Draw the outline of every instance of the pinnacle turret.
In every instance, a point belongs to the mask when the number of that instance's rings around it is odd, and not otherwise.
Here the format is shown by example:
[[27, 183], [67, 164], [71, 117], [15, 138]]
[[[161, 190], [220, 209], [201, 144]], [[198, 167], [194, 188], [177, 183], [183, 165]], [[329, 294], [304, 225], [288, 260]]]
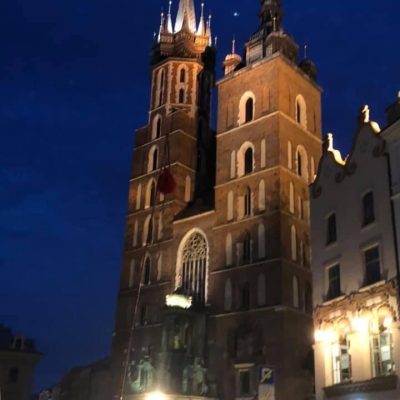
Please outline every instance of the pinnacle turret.
[[196, 17], [194, 4], [193, 0], [180, 0], [175, 26], [175, 32], [179, 32], [183, 27], [186, 19], [186, 23], [188, 28], [189, 28], [190, 32], [196, 32]]

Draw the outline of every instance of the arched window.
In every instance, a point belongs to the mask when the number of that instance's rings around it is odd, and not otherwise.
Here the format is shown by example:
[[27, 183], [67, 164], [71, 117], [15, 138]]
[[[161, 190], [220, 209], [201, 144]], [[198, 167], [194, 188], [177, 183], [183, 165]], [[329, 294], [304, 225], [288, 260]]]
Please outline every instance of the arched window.
[[142, 305], [140, 311], [140, 325], [143, 326], [147, 325], [147, 318], [148, 310], [146, 305]]
[[158, 115], [154, 118], [153, 122], [152, 133], [152, 140], [154, 140], [161, 137], [162, 120], [160, 115]]
[[245, 157], [244, 155], [245, 163], [245, 174], [249, 174], [253, 172], [253, 150], [250, 146], [245, 152]]
[[135, 247], [138, 245], [138, 222], [139, 221], [135, 220], [134, 225], [133, 235], [132, 246]]
[[204, 304], [206, 300], [206, 290], [208, 270], [208, 245], [206, 239], [201, 233], [196, 231], [181, 243], [178, 259], [180, 259], [180, 270], [178, 286], [182, 288], [185, 294], [192, 296], [194, 303], [200, 304]]
[[231, 191], [228, 193], [227, 204], [227, 219], [228, 221], [232, 221], [234, 217], [234, 196], [233, 191]]
[[255, 111], [255, 97], [253, 92], [249, 91], [248, 91], [243, 94], [243, 95], [240, 100], [239, 104], [239, 108], [238, 125], [242, 125], [243, 124], [251, 121], [254, 119]]
[[158, 282], [161, 281], [162, 275], [162, 255], [161, 251], [158, 255], [157, 262], [157, 280]]
[[266, 279], [264, 274], [260, 274], [257, 279], [257, 300], [258, 306], [265, 306], [266, 304]]
[[312, 291], [311, 286], [308, 282], [305, 287], [305, 309], [306, 313], [311, 314], [313, 310], [313, 306]]
[[149, 208], [154, 206], [155, 205], [156, 197], [156, 183], [154, 179], [151, 179], [148, 183], [146, 191], [146, 197], [145, 208]]
[[243, 264], [249, 264], [251, 263], [252, 253], [252, 243], [250, 233], [247, 232], [244, 237], [243, 244]]
[[232, 240], [232, 236], [229, 232], [226, 238], [226, 266], [231, 266], [233, 263], [233, 248], [232, 250], [233, 245]]
[[294, 197], [295, 197], [294, 190], [294, 186], [292, 182], [290, 182], [289, 187], [289, 207], [290, 213], [294, 214], [295, 210]]
[[253, 98], [248, 98], [246, 102], [245, 109], [245, 121], [246, 123], [252, 121], [254, 118], [254, 102]]
[[248, 186], [245, 190], [244, 195], [244, 211], [243, 215], [246, 217], [251, 216], [252, 212], [252, 196], [251, 191], [249, 187]]
[[227, 279], [225, 283], [224, 302], [224, 310], [227, 311], [231, 311], [232, 309], [232, 283], [230, 279]]
[[288, 143], [288, 169], [292, 170], [293, 168], [293, 155], [292, 144], [289, 140]]
[[255, 167], [254, 158], [255, 151], [254, 146], [251, 142], [246, 142], [242, 144], [242, 145], [237, 155], [238, 159], [238, 176], [241, 177], [245, 175], [253, 172]]
[[305, 128], [307, 128], [307, 116], [306, 103], [303, 97], [304, 96], [298, 95], [296, 99], [296, 122], [303, 126]]
[[250, 309], [250, 287], [248, 283], [245, 283], [242, 287], [241, 291], [242, 309], [246, 310]]
[[185, 91], [184, 89], [180, 89], [179, 92], [179, 96], [178, 100], [179, 104], [183, 104], [185, 101]]
[[266, 140], [264, 139], [262, 139], [261, 144], [261, 159], [260, 164], [261, 168], [265, 168], [266, 166]]
[[164, 90], [165, 74], [164, 69], [160, 69], [158, 73], [157, 80], [156, 106], [159, 107], [163, 104]]
[[164, 213], [160, 212], [158, 220], [158, 239], [161, 240], [163, 235], [163, 214]]
[[142, 190], [142, 186], [140, 183], [137, 188], [136, 197], [136, 210], [139, 210], [141, 207], [141, 202]]
[[295, 308], [299, 308], [300, 307], [299, 288], [299, 282], [297, 277], [295, 276], [294, 275], [292, 283], [293, 299], [293, 305]]
[[260, 259], [264, 259], [266, 256], [266, 243], [265, 232], [265, 228], [264, 224], [260, 224], [258, 227], [258, 258]]
[[292, 226], [291, 229], [291, 255], [292, 261], [297, 261], [297, 234], [295, 226]]
[[266, 192], [265, 181], [263, 180], [261, 180], [259, 184], [259, 204], [258, 206], [260, 211], [264, 211], [266, 208]]
[[302, 146], [298, 146], [296, 153], [296, 170], [297, 174], [303, 178], [308, 181], [309, 180], [308, 167], [308, 158], [307, 153], [304, 147]]
[[190, 176], [186, 176], [185, 183], [185, 200], [186, 202], [190, 202], [191, 200], [191, 180]]
[[186, 70], [183, 68], [181, 68], [179, 75], [180, 83], [185, 83], [186, 81]]
[[231, 153], [230, 170], [230, 178], [233, 179], [236, 177], [236, 152], [233, 150]]
[[150, 257], [146, 256], [144, 263], [143, 274], [143, 285], [148, 286], [150, 285], [151, 281], [151, 262]]
[[311, 157], [311, 167], [310, 165], [311, 171], [311, 181], [313, 182], [315, 179], [316, 172], [315, 169], [315, 161], [314, 157]]
[[147, 172], [150, 173], [158, 169], [158, 147], [156, 146], [154, 146], [150, 148], [148, 155], [148, 165]]
[[154, 222], [151, 215], [148, 215], [146, 219], [144, 224], [143, 235], [143, 245], [147, 245], [152, 244], [153, 240], [154, 228]]
[[129, 271], [128, 284], [128, 288], [132, 288], [134, 283], [135, 265], [135, 259], [132, 259], [129, 266]]

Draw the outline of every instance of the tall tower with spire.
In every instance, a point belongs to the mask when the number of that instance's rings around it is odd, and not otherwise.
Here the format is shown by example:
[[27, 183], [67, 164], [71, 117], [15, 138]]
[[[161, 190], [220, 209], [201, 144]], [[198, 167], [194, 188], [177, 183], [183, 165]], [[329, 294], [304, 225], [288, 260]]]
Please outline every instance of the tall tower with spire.
[[[161, 16], [160, 28], [152, 49], [151, 86], [151, 101], [148, 124], [137, 131], [126, 227], [126, 236], [112, 357], [116, 379], [115, 396], [128, 400], [143, 399], [155, 391], [162, 391], [168, 400], [185, 398], [307, 400], [312, 393], [312, 308], [309, 236], [309, 207], [308, 186], [313, 180], [320, 156], [321, 142], [321, 91], [315, 80], [317, 70], [310, 59], [298, 60], [299, 47], [283, 27], [283, 12], [280, 0], [261, 0], [260, 21], [256, 31], [245, 45], [244, 57], [236, 54], [237, 43], [233, 42], [232, 51], [224, 60], [224, 76], [217, 82], [218, 92], [217, 133], [210, 128], [211, 92], [214, 82], [215, 49], [211, 37], [211, 18], [206, 19], [203, 5], [197, 4], [198, 20], [194, 0], [180, 0], [176, 18], [169, 3], [168, 13]], [[168, 193], [164, 191], [168, 174], [173, 176]]]
[[[193, 316], [164, 309], [167, 295], [171, 295], [175, 290], [173, 261], [176, 257], [174, 246], [173, 220], [190, 204], [198, 204], [202, 207], [212, 208], [215, 161], [215, 134], [210, 128], [211, 93], [214, 83], [215, 50], [212, 45], [210, 22], [206, 23], [202, 5], [200, 18], [197, 22], [193, 0], [180, 0], [175, 21], [173, 17], [173, 1], [169, 1], [167, 14], [161, 14], [161, 23], [152, 48], [151, 67], [151, 90], [148, 123], [136, 133], [126, 226], [125, 241], [112, 356], [115, 379], [115, 397], [142, 396], [162, 385], [164, 391], [180, 394], [205, 394], [205, 388], [183, 385], [184, 374], [196, 365], [199, 375], [204, 356], [204, 345], [193, 336], [203, 327]], [[194, 343], [189, 351], [186, 344], [187, 339]], [[165, 181], [166, 170], [171, 182]], [[161, 188], [169, 184], [170, 188], [166, 191]], [[192, 334], [187, 331], [189, 324]]]

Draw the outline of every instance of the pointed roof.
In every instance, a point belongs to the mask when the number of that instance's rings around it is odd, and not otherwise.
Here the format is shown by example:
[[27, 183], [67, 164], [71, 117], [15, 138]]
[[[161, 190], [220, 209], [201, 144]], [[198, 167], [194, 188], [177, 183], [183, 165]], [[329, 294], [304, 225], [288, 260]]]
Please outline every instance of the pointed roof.
[[196, 32], [196, 20], [195, 9], [193, 0], [180, 0], [179, 8], [175, 25], [175, 32], [180, 32], [183, 26], [185, 18], [187, 19], [186, 24], [187, 22], [188, 27], [191, 32]]

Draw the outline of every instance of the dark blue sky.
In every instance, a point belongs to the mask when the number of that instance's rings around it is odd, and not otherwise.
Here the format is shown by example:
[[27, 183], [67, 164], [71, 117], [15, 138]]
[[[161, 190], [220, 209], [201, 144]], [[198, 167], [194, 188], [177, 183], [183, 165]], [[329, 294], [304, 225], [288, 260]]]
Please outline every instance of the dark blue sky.
[[[38, 348], [46, 354], [38, 369], [36, 389], [55, 382], [72, 366], [89, 362], [108, 353], [110, 345], [118, 283], [134, 128], [146, 124], [149, 88], [149, 54], [153, 31], [158, 29], [160, 8], [167, 5], [167, 0], [150, 0], [142, 3], [138, 0], [1, 0], [0, 5], [0, 129], [2, 141], [0, 147], [0, 269], [1, 273], [0, 320], [37, 340]], [[400, 0], [307, 1], [285, 0], [285, 27], [301, 45], [309, 44], [309, 54], [319, 66], [319, 81], [324, 89], [324, 132], [334, 131], [339, 146], [347, 151], [355, 126], [356, 114], [363, 103], [371, 104], [373, 118], [383, 123], [385, 107], [394, 100], [400, 85], [399, 17]], [[209, 0], [205, 7], [213, 12], [213, 31], [219, 38], [219, 59], [230, 49], [231, 36], [235, 33], [240, 47], [256, 28], [259, 0]], [[241, 13], [239, 17], [233, 18], [234, 11]]]

